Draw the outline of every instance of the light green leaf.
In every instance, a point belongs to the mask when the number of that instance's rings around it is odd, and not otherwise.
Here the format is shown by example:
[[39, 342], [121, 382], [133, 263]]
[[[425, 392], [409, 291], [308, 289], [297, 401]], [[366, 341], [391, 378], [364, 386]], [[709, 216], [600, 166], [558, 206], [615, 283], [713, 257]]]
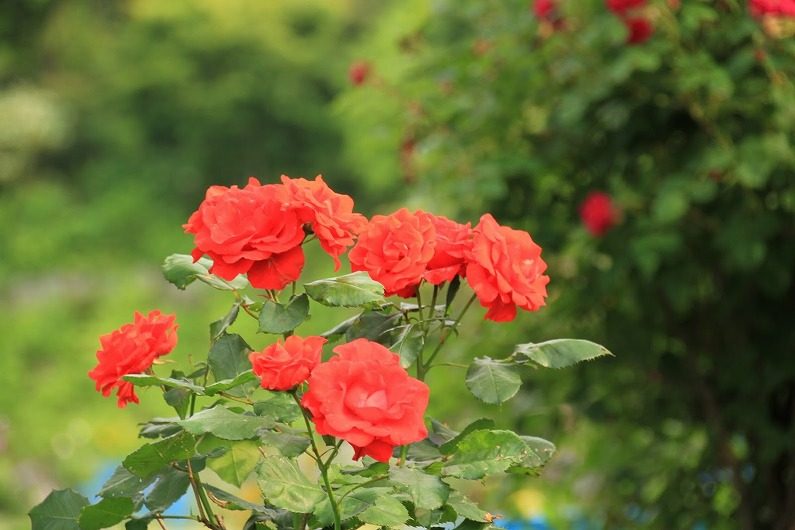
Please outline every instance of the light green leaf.
[[543, 467], [552, 457], [556, 450], [555, 445], [547, 440], [538, 437], [524, 436], [519, 436], [530, 450], [525, 458], [520, 462], [510, 467], [507, 472], [522, 474], [536, 474], [539, 468]]
[[29, 512], [32, 526], [32, 530], [81, 530], [78, 522], [81, 510], [90, 503], [86, 498], [70, 489], [53, 491], [38, 505]]
[[454, 453], [458, 443], [470, 433], [477, 430], [492, 429], [494, 426], [494, 421], [487, 418], [481, 418], [472, 422], [453, 438], [442, 444], [439, 449], [442, 454], [448, 455]]
[[262, 389], [259, 393], [266, 394], [267, 398], [253, 404], [253, 409], [255, 414], [271, 418], [275, 421], [283, 423], [290, 423], [302, 417], [302, 412], [294, 400], [289, 394], [282, 392], [270, 392]]
[[331, 339], [345, 334], [350, 327], [359, 319], [361, 315], [355, 315], [338, 324], [332, 328], [320, 334], [323, 338]]
[[403, 368], [407, 368], [414, 364], [417, 358], [424, 348], [425, 343], [424, 335], [414, 324], [404, 327], [397, 339], [397, 341], [389, 348], [400, 356], [400, 363]]
[[296, 457], [306, 451], [310, 444], [310, 440], [306, 434], [299, 431], [290, 432], [283, 429], [280, 432], [264, 431], [260, 433], [261, 447], [265, 450], [275, 451], [286, 457]]
[[309, 283], [304, 286], [307, 294], [315, 300], [327, 306], [358, 307], [384, 302], [384, 289], [381, 284], [371, 279], [366, 272], [361, 271], [338, 277], [319, 280]]
[[478, 479], [504, 471], [512, 465], [522, 462], [527, 457], [531, 450], [519, 436], [511, 431], [503, 430], [478, 430], [469, 434], [457, 444], [457, 450], [445, 464], [442, 470], [443, 475], [466, 479]]
[[416, 468], [404, 467], [392, 467], [389, 472], [389, 476], [392, 481], [396, 483], [410, 495], [415, 506], [419, 508], [432, 510], [441, 507], [446, 501], [450, 491], [448, 486], [437, 476], [428, 474]]
[[170, 388], [178, 388], [188, 390], [199, 395], [204, 395], [204, 388], [193, 383], [186, 379], [180, 379], [168, 378], [145, 374], [130, 374], [122, 377], [122, 379], [135, 385], [140, 387], [159, 386], [164, 386]]
[[205, 387], [204, 390], [205, 395], [210, 396], [238, 387], [257, 380], [256, 376], [250, 369], [239, 374], [235, 377], [231, 379], [226, 379], [218, 381]]
[[137, 476], [147, 478], [159, 471], [173, 462], [190, 458], [195, 455], [195, 446], [196, 442], [193, 436], [186, 432], [182, 432], [156, 442], [145, 445], [126, 457], [123, 463], [124, 467]]
[[469, 499], [460, 492], [454, 489], [450, 494], [448, 499], [447, 504], [454, 509], [457, 515], [473, 521], [482, 522], [489, 522], [490, 518], [488, 513], [477, 506], [478, 505]]
[[517, 362], [530, 361], [547, 368], [565, 368], [580, 362], [604, 356], [612, 356], [612, 353], [601, 345], [586, 340], [574, 339], [557, 339], [539, 343], [530, 343], [517, 345], [513, 356]]
[[188, 473], [171, 468], [159, 474], [157, 482], [150, 492], [146, 496], [145, 503], [146, 507], [154, 513], [160, 513], [164, 511], [183, 496], [187, 490], [190, 484]]
[[174, 254], [165, 258], [162, 268], [166, 280], [183, 290], [191, 283], [197, 279], [217, 289], [224, 290], [238, 290], [243, 289], [248, 286], [248, 282], [243, 276], [239, 276], [231, 281], [227, 281], [213, 275], [208, 271], [212, 266], [212, 260], [205, 258], [201, 258], [195, 263], [192, 256], [183, 254]]
[[318, 485], [307, 478], [300, 470], [296, 462], [283, 457], [273, 456], [263, 461], [258, 470], [259, 485], [266, 500], [275, 506], [297, 513], [311, 513], [317, 504], [321, 502], [325, 495]]
[[377, 495], [372, 505], [363, 511], [358, 515], [358, 519], [363, 522], [380, 526], [394, 527], [404, 525], [409, 518], [409, 514], [405, 506], [398, 500], [387, 493]]
[[294, 330], [309, 317], [309, 300], [306, 294], [302, 293], [291, 300], [286, 306], [270, 300], [265, 300], [259, 316], [259, 327], [258, 331], [263, 333], [282, 334]]
[[133, 499], [136, 504], [140, 504], [143, 499], [143, 491], [154, 481], [154, 477], [147, 479], [143, 479], [133, 474], [124, 467], [119, 465], [113, 474], [103, 485], [98, 494], [99, 496], [107, 498], [120, 497], [127, 497]]
[[96, 504], [84, 507], [81, 512], [79, 519], [79, 526], [81, 530], [97, 530], [113, 526], [127, 518], [133, 513], [134, 508], [134, 504], [132, 499], [124, 497], [116, 498], [105, 498], [101, 500]]
[[224, 448], [222, 456], [207, 459], [207, 466], [218, 474], [220, 478], [229, 483], [239, 487], [255, 469], [261, 456], [258, 447], [258, 443], [250, 440], [232, 442], [213, 437], [209, 437], [199, 444], [199, 451], [205, 453], [212, 448]]
[[263, 505], [256, 504], [239, 498], [219, 488], [206, 484], [204, 486], [213, 496], [224, 504], [224, 508], [228, 510], [248, 510], [267, 517], [269, 519], [273, 519], [279, 516], [279, 512]]
[[187, 419], [176, 422], [188, 432], [196, 435], [209, 433], [226, 440], [239, 440], [255, 438], [260, 430], [271, 427], [275, 424], [269, 417], [234, 413], [225, 407], [219, 405], [199, 412]]
[[494, 360], [488, 357], [475, 358], [466, 372], [466, 384], [472, 394], [485, 403], [494, 404], [505, 402], [516, 394], [521, 385], [521, 379], [512, 363], [499, 360]]

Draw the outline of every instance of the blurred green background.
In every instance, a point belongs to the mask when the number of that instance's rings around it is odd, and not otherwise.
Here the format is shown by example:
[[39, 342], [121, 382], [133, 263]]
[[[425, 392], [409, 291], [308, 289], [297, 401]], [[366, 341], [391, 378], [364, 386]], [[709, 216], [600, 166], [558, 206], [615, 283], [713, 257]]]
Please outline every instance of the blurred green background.
[[[559, 453], [540, 479], [492, 484], [492, 510], [519, 519], [542, 515], [553, 528], [793, 529], [795, 508], [795, 20], [752, 17], [744, 0], [653, 0], [636, 12], [655, 28], [649, 40], [629, 46], [625, 26], [600, 0], [559, 1], [551, 18], [538, 20], [528, 0], [278, 1], [250, 0], [7, 0], [0, 7], [0, 530], [28, 527], [25, 512], [52, 488], [88, 483], [102, 469], [136, 447], [136, 422], [170, 412], [155, 393], [142, 393], [142, 404], [121, 410], [95, 392], [86, 374], [93, 365], [98, 336], [130, 320], [134, 310], [176, 312], [181, 331], [176, 363], [207, 351], [207, 323], [224, 315], [230, 300], [196, 286], [182, 293], [162, 280], [158, 265], [168, 253], [191, 251], [191, 241], [180, 228], [210, 185], [323, 173], [333, 189], [353, 195], [359, 210], [369, 215], [408, 205], [472, 222], [489, 210], [503, 223], [530, 231], [543, 248], [551, 277], [549, 307], [499, 327], [473, 314], [451, 357], [506, 356], [514, 343], [569, 336], [601, 341], [617, 356], [568, 371], [531, 374], [517, 398], [500, 407], [481, 407], [464, 391], [462, 374], [433, 373], [431, 385], [442, 385], [431, 412], [448, 420], [480, 413], [559, 444]], [[621, 212], [619, 224], [602, 237], [591, 236], [582, 226], [577, 207], [592, 190], [609, 193]], [[330, 259], [309, 261], [306, 278], [331, 274]], [[357, 60], [370, 68], [362, 83], [352, 83], [347, 70]], [[306, 328], [317, 332], [332, 322], [319, 313]], [[244, 329], [255, 348], [268, 341]]]

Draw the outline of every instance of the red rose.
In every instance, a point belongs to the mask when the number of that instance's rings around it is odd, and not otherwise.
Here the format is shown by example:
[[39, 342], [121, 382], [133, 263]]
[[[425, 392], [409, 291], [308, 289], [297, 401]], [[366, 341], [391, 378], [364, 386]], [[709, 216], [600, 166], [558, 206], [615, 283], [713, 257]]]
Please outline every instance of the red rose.
[[751, 12], [754, 16], [760, 17], [766, 15], [791, 17], [795, 17], [795, 0], [750, 0], [749, 5]]
[[273, 390], [288, 390], [306, 381], [312, 371], [320, 362], [323, 345], [328, 341], [324, 338], [317, 336], [303, 338], [293, 335], [287, 338], [282, 345], [281, 339], [259, 352], [253, 352], [248, 356], [254, 372], [261, 380], [261, 386], [266, 389]]
[[546, 264], [541, 257], [541, 249], [526, 232], [499, 225], [490, 214], [484, 214], [474, 230], [473, 245], [466, 271], [467, 279], [482, 305], [489, 308], [484, 318], [496, 321], [510, 321], [515, 318], [517, 306], [529, 311], [535, 311], [544, 305], [549, 277], [543, 274], [546, 269]]
[[457, 275], [465, 274], [466, 258], [472, 246], [472, 230], [469, 223], [463, 225], [442, 216], [431, 215], [436, 234], [436, 243], [434, 255], [428, 263], [423, 277], [427, 282], [437, 285], [451, 280]]
[[350, 196], [336, 193], [329, 188], [319, 175], [312, 181], [302, 178], [292, 179], [283, 175], [281, 181], [289, 193], [291, 204], [298, 209], [299, 215], [302, 222], [309, 223], [321, 246], [335, 260], [335, 270], [339, 269], [340, 263], [339, 256], [347, 250], [354, 242], [354, 237], [365, 228], [367, 221], [363, 215], [353, 212], [353, 201]]
[[365, 83], [370, 74], [371, 67], [368, 61], [356, 61], [349, 66], [349, 81], [355, 86], [359, 86]]
[[554, 0], [535, 0], [533, 7], [533, 11], [536, 17], [540, 19], [549, 20], [551, 17], [555, 8], [555, 4]]
[[652, 24], [648, 19], [641, 17], [630, 17], [622, 19], [628, 31], [627, 44], [640, 44], [648, 40], [654, 32], [654, 28]]
[[375, 215], [360, 235], [357, 243], [349, 253], [349, 257], [353, 271], [367, 271], [372, 278], [384, 285], [387, 295], [395, 294], [406, 297], [413, 295], [425, 272], [427, 263], [433, 258], [436, 242], [436, 234], [431, 216], [421, 211], [412, 213], [404, 208], [388, 216]]
[[171, 352], [177, 343], [175, 315], [164, 315], [155, 309], [145, 317], [135, 311], [133, 323], [129, 323], [110, 333], [100, 337], [101, 348], [96, 354], [99, 364], [87, 374], [96, 381], [96, 390], [101, 392], [105, 397], [109, 396], [115, 386], [117, 390], [117, 402], [119, 408], [124, 408], [128, 402], [140, 403], [132, 384], [121, 379], [123, 375], [145, 373], [152, 365], [155, 359]]
[[331, 435], [347, 441], [354, 447], [356, 460], [364, 454], [382, 462], [387, 462], [391, 456], [394, 446], [409, 444], [424, 439], [427, 435], [423, 417], [429, 398], [429, 387], [424, 383], [411, 377], [399, 364], [399, 357], [380, 344], [364, 339], [358, 339], [333, 349], [338, 354], [313, 370], [308, 382], [308, 389], [302, 399], [302, 405], [310, 411], [318, 433], [322, 435]]
[[587, 230], [594, 236], [598, 237], [602, 236], [614, 226], [618, 219], [618, 212], [609, 195], [602, 192], [590, 192], [580, 206], [580, 216]]
[[278, 290], [299, 277], [304, 263], [304, 255], [300, 246], [305, 236], [303, 225], [296, 211], [290, 208], [287, 192], [283, 185], [262, 185], [252, 177], [245, 188], [217, 186], [209, 187], [204, 200], [183, 226], [186, 232], [194, 234], [195, 249], [193, 255], [195, 259], [206, 253], [214, 262], [210, 272], [227, 280], [232, 280], [239, 274], [246, 274], [253, 287]]
[[627, 11], [644, 6], [646, 4], [646, 0], [606, 0], [607, 7], [611, 11], [618, 14], [625, 14]]

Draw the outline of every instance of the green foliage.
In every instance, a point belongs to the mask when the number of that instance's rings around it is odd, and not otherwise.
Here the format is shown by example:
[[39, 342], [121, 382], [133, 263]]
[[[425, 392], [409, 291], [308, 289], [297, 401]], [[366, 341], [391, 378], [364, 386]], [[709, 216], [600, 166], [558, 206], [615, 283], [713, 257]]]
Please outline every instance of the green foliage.
[[309, 300], [306, 294], [302, 293], [291, 300], [285, 305], [269, 300], [264, 301], [259, 316], [259, 331], [264, 333], [281, 334], [292, 331], [302, 323], [309, 317]]
[[96, 504], [84, 507], [81, 512], [78, 523], [81, 530], [97, 530], [113, 526], [129, 517], [133, 511], [133, 502], [130, 498], [119, 497], [117, 498], [105, 498]]
[[371, 279], [366, 272], [355, 272], [347, 275], [310, 282], [304, 286], [308, 295], [315, 300], [327, 306], [356, 307], [369, 306], [384, 301], [383, 295], [384, 291], [383, 286]]
[[50, 493], [45, 500], [30, 511], [30, 517], [33, 530], [80, 530], [79, 521], [82, 509], [90, 504], [86, 498], [72, 490], [58, 490]]
[[224, 406], [216, 406], [197, 413], [187, 419], [176, 422], [189, 433], [196, 435], [208, 433], [225, 440], [242, 440], [255, 438], [260, 430], [272, 427], [274, 423], [272, 419], [264, 416], [243, 414], [233, 412]]
[[266, 499], [277, 507], [300, 513], [311, 513], [326, 495], [316, 483], [311, 481], [303, 474], [294, 460], [278, 456], [273, 456], [264, 460], [258, 469], [258, 483]]

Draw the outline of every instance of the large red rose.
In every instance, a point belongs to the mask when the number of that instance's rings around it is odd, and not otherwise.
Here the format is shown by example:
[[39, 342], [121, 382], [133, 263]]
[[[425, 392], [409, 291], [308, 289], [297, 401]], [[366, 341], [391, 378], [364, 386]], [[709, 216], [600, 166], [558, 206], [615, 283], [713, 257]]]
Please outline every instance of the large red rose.
[[262, 387], [266, 389], [283, 391], [288, 390], [306, 381], [313, 369], [320, 363], [323, 345], [328, 341], [324, 338], [317, 336], [311, 336], [304, 339], [293, 334], [282, 343], [280, 340], [259, 352], [252, 352], [249, 357], [254, 373], [260, 378]]
[[287, 191], [283, 185], [262, 185], [252, 177], [245, 188], [217, 186], [210, 186], [203, 201], [184, 226], [185, 232], [194, 234], [195, 249], [192, 254], [196, 260], [205, 253], [213, 260], [212, 273], [227, 280], [232, 280], [239, 274], [247, 274], [251, 285], [258, 288], [279, 290], [299, 277], [304, 263], [304, 255], [300, 246], [305, 236], [303, 225], [296, 210], [290, 207]]
[[790, 17], [795, 17], [795, 0], [750, 0], [749, 2], [750, 10], [754, 16], [762, 16], [766, 15]]
[[465, 274], [466, 259], [472, 245], [472, 230], [470, 224], [462, 225], [443, 216], [431, 215], [436, 234], [436, 244], [433, 258], [427, 263], [424, 279], [432, 284], [436, 285], [452, 280], [455, 276]]
[[354, 242], [354, 236], [359, 234], [367, 224], [367, 220], [363, 215], [353, 212], [354, 202], [350, 196], [336, 193], [327, 186], [320, 175], [313, 181], [301, 178], [293, 179], [283, 175], [280, 179], [288, 192], [292, 206], [297, 208], [302, 222], [309, 223], [321, 246], [335, 260], [335, 270], [339, 269], [340, 263], [339, 256], [347, 250]]
[[136, 311], [133, 323], [129, 323], [110, 333], [100, 337], [101, 348], [96, 354], [98, 365], [87, 374], [96, 381], [96, 389], [107, 397], [112, 392], [113, 388], [117, 388], [117, 401], [119, 408], [123, 408], [130, 402], [139, 403], [132, 384], [121, 379], [123, 375], [145, 373], [152, 365], [155, 359], [171, 352], [177, 343], [175, 315], [164, 315], [156, 310], [151, 312], [145, 317]]
[[400, 366], [399, 357], [380, 344], [364, 339], [358, 339], [333, 349], [338, 354], [314, 369], [308, 381], [308, 389], [302, 399], [302, 405], [311, 412], [318, 434], [331, 435], [347, 441], [354, 447], [356, 460], [364, 454], [382, 462], [388, 462], [394, 447], [420, 441], [428, 435], [423, 417], [429, 398], [429, 388], [425, 383], [413, 378]]
[[537, 310], [544, 305], [549, 277], [543, 274], [546, 269], [546, 264], [541, 257], [541, 247], [535, 243], [527, 232], [522, 231], [499, 225], [490, 214], [484, 214], [474, 230], [473, 245], [466, 271], [466, 277], [482, 305], [489, 308], [484, 318], [496, 321], [510, 321], [515, 318], [517, 306], [529, 311]]
[[618, 212], [610, 196], [603, 192], [591, 192], [586, 197], [580, 206], [580, 217], [587, 230], [594, 236], [601, 237], [615, 225], [618, 219]]
[[413, 213], [404, 208], [387, 216], [377, 215], [372, 218], [367, 227], [360, 235], [357, 243], [349, 253], [349, 257], [353, 271], [366, 271], [375, 280], [383, 284], [387, 295], [395, 294], [406, 297], [413, 295], [425, 272], [427, 264], [433, 258], [436, 244], [436, 233], [431, 216], [421, 211]]

